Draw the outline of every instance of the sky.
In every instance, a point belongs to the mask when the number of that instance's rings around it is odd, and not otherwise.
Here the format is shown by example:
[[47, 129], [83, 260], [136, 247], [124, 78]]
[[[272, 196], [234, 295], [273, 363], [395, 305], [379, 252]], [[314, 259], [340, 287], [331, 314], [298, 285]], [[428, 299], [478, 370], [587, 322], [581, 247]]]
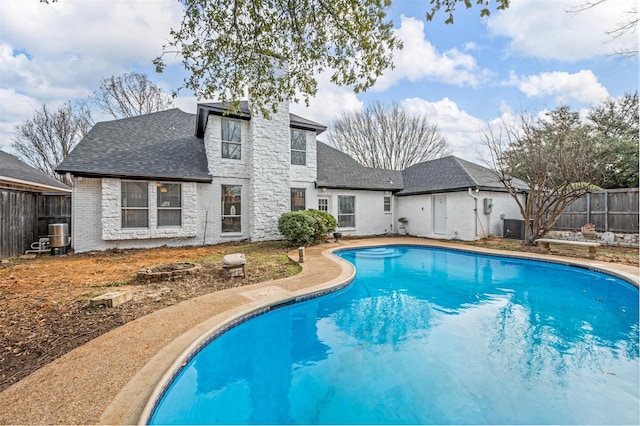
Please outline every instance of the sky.
[[[490, 124], [524, 113], [538, 114], [565, 104], [578, 111], [599, 105], [609, 97], [616, 98], [638, 90], [639, 74], [638, 57], [624, 58], [614, 52], [631, 47], [637, 50], [638, 34], [632, 33], [614, 40], [607, 33], [615, 28], [637, 4], [637, 0], [609, 0], [597, 7], [578, 13], [568, 12], [587, 0], [512, 0], [508, 10], [493, 12], [489, 18], [480, 18], [478, 7], [466, 10], [460, 5], [453, 25], [444, 25], [445, 14], [440, 14], [431, 22], [426, 21], [425, 14], [429, 8], [429, 0], [394, 0], [388, 12], [404, 48], [394, 54], [395, 68], [384, 73], [368, 92], [355, 95], [349, 87], [337, 87], [323, 74], [318, 76], [319, 89], [310, 106], [291, 104], [291, 112], [328, 126], [343, 113], [357, 111], [374, 102], [397, 103], [412, 113], [425, 115], [447, 139], [452, 154], [464, 159], [481, 163], [486, 154], [482, 138]], [[182, 5], [176, 0], [60, 0], [46, 5], [37, 0], [0, 0], [0, 149], [15, 154], [12, 145], [16, 126], [29, 119], [44, 106], [56, 108], [65, 102], [85, 99], [98, 89], [102, 79], [134, 71], [147, 74], [149, 79], [168, 93], [178, 88], [187, 74], [177, 58], [165, 57], [169, 62], [165, 73], [157, 74], [152, 62], [169, 40], [169, 29], [179, 27], [182, 16]], [[198, 100], [188, 91], [180, 91], [174, 105], [186, 112], [195, 112]], [[319, 140], [328, 142], [328, 132], [319, 136]]]

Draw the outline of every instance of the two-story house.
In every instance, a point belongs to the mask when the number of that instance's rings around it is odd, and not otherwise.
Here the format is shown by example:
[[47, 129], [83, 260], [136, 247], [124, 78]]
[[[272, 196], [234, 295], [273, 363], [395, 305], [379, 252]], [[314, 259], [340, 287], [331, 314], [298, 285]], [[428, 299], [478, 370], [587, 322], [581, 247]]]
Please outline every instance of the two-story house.
[[[515, 203], [487, 169], [454, 157], [450, 157], [416, 165], [404, 171], [381, 170], [362, 166], [349, 156], [317, 140], [327, 127], [291, 113], [286, 102], [268, 119], [250, 114], [248, 102], [242, 102], [238, 114], [229, 114], [225, 106], [218, 103], [199, 103], [196, 115], [173, 109], [131, 118], [98, 123], [59, 166], [56, 172], [68, 174], [73, 183], [71, 240], [75, 252], [119, 248], [212, 244], [237, 240], [263, 241], [281, 239], [277, 226], [279, 216], [288, 211], [311, 208], [327, 211], [338, 219], [340, 231], [347, 235], [372, 235], [397, 232], [397, 217], [408, 217], [408, 233], [426, 237], [472, 239], [500, 232], [500, 215], [519, 216]], [[482, 214], [479, 205], [485, 198], [491, 200], [489, 210], [486, 203]]]

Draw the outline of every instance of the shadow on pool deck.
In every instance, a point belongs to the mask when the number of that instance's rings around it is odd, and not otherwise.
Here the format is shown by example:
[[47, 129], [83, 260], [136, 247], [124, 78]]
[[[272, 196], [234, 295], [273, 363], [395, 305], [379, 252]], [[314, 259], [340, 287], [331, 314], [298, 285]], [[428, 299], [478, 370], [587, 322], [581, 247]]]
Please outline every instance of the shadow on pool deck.
[[[638, 285], [640, 281], [637, 267], [554, 256], [499, 251], [418, 238], [406, 237], [345, 240], [307, 248], [302, 272], [293, 277], [225, 290], [201, 296], [155, 312], [124, 325], [89, 342], [47, 365], [0, 393], [0, 424], [137, 424], [150, 398], [155, 395], [157, 385], [163, 382], [167, 375], [180, 365], [185, 355], [197, 345], [201, 338], [213, 330], [226, 325], [248, 313], [290, 299], [346, 283], [352, 279], [354, 271], [349, 263], [328, 253], [333, 249], [388, 244], [415, 244], [539, 259], [605, 270], [624, 277]], [[297, 250], [289, 253], [291, 260], [298, 260]]]

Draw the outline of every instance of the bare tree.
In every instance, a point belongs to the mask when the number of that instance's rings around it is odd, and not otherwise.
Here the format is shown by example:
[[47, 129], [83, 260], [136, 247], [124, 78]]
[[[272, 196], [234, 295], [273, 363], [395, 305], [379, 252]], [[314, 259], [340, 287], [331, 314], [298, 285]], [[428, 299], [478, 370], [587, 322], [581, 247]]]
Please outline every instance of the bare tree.
[[414, 164], [438, 158], [448, 154], [449, 150], [445, 137], [440, 134], [436, 125], [429, 122], [425, 116], [411, 114], [394, 103], [388, 109], [384, 104], [377, 102], [360, 112], [345, 113], [333, 123], [330, 139], [332, 145], [350, 155], [364, 166], [396, 170], [402, 170]]
[[[592, 183], [601, 179], [607, 162], [597, 142], [597, 138], [592, 137], [589, 126], [582, 123], [578, 113], [570, 111], [567, 107], [561, 107], [538, 119], [526, 114], [521, 114], [517, 122], [511, 123], [504, 121], [498, 126], [490, 126], [484, 137], [491, 158], [486, 163], [494, 172], [518, 205], [525, 224], [531, 223], [531, 227], [525, 225], [525, 236], [524, 245], [534, 245], [536, 239], [543, 237], [550, 231], [566, 208], [589, 191]], [[528, 188], [522, 190], [521, 181], [528, 183]]]
[[42, 105], [42, 110], [36, 111], [32, 118], [26, 120], [21, 124], [16, 126], [16, 134], [13, 138], [13, 147], [22, 160], [52, 177], [65, 181], [53, 171], [76, 145], [88, 132], [93, 125], [90, 113], [85, 104], [72, 104], [68, 102], [52, 112], [46, 105]]
[[100, 89], [93, 94], [90, 98], [93, 103], [102, 111], [112, 116], [117, 119], [141, 115], [170, 108], [174, 105], [171, 96], [163, 93], [161, 88], [151, 82], [145, 74], [140, 74], [132, 72], [117, 77], [112, 76], [101, 81]]
[[[605, 32], [612, 40], [620, 38], [628, 33], [635, 33], [639, 22], [637, 4], [634, 4], [631, 9], [625, 12], [625, 16], [617, 23], [616, 27]], [[566, 12], [577, 13], [600, 6], [608, 2], [610, 0], [586, 0]], [[633, 57], [638, 55], [638, 48], [637, 37], [634, 46], [629, 48], [626, 48], [615, 51], [616, 54], [625, 57]]]

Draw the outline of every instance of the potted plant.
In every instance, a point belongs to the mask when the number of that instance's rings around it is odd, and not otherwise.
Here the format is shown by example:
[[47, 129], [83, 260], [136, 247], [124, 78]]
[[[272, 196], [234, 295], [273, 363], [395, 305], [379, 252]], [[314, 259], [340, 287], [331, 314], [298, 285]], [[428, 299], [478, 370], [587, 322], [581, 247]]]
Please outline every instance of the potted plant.
[[407, 233], [406, 228], [407, 223], [408, 225], [408, 219], [405, 217], [401, 217], [399, 218], [398, 219], [399, 224], [400, 222], [399, 230], [401, 234], [405, 234]]

